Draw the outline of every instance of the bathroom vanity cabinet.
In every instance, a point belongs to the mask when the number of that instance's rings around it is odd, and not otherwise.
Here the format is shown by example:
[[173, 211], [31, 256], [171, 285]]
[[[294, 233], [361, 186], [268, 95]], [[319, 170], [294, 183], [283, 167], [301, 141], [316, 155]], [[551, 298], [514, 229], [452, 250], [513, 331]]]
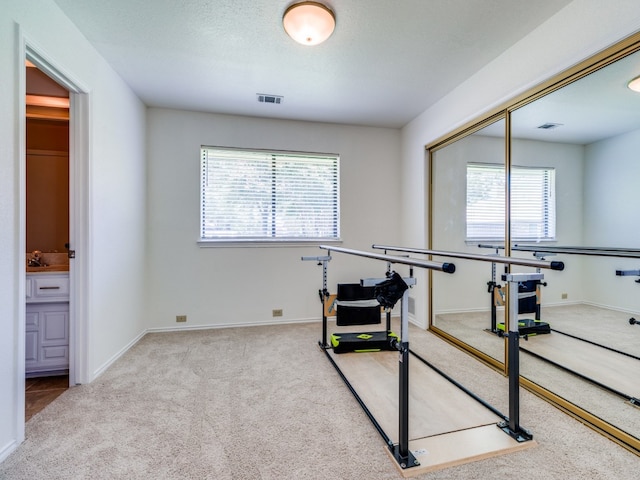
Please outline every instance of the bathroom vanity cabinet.
[[27, 376], [45, 375], [68, 370], [69, 366], [69, 276], [68, 272], [44, 272], [42, 273], [27, 273], [26, 284], [26, 330], [25, 334], [26, 344], [26, 372]]

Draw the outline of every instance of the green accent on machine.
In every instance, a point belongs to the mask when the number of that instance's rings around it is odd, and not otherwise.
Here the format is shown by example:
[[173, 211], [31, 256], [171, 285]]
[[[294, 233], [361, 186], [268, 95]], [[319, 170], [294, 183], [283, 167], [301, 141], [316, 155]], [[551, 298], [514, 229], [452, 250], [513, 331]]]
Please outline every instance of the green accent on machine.
[[[528, 319], [518, 319], [518, 329], [520, 335], [526, 335], [531, 336], [539, 334], [549, 334], [551, 331], [549, 323], [540, 320]], [[497, 330], [504, 333], [506, 331], [504, 322], [497, 324]]]
[[356, 353], [373, 352], [387, 350], [397, 350], [394, 345], [395, 342], [400, 340], [398, 335], [393, 332], [379, 331], [381, 332], [353, 333], [335, 333], [331, 335], [331, 342], [334, 352], [338, 354], [352, 352]]

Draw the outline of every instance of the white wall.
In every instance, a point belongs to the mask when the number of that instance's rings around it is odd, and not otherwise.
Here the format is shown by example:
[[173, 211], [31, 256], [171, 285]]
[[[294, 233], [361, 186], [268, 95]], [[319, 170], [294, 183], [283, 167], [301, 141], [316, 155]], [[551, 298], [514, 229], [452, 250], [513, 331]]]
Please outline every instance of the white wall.
[[[427, 192], [426, 166], [424, 146], [467, 122], [479, 117], [484, 113], [531, 87], [600, 51], [640, 29], [640, 3], [634, 0], [617, 0], [608, 2], [604, 9], [600, 0], [575, 0], [549, 20], [497, 58], [403, 128], [402, 133], [402, 155], [403, 245], [422, 247], [426, 246], [427, 230], [426, 212]], [[414, 290], [412, 295], [416, 297], [416, 322], [425, 324], [427, 312], [426, 299], [426, 282], [422, 282], [423, 288]]]
[[[585, 220], [585, 245], [630, 248], [637, 248], [640, 231], [640, 210], [638, 206], [638, 180], [640, 176], [640, 162], [638, 162], [638, 152], [640, 148], [640, 129], [589, 145], [586, 149], [585, 182], [584, 214]], [[635, 313], [640, 313], [640, 286], [633, 281], [638, 277], [622, 276], [615, 276], [615, 270], [640, 270], [640, 260], [627, 258], [605, 258], [597, 259], [589, 256], [585, 264], [585, 281], [588, 293], [588, 299], [595, 304], [613, 307]]]
[[[344, 247], [369, 251], [372, 243], [397, 243], [400, 238], [400, 182], [399, 178], [400, 130], [253, 118], [150, 108], [148, 112], [148, 167], [147, 316], [149, 328], [159, 329], [270, 323], [275, 321], [294, 322], [320, 318], [322, 311], [317, 291], [322, 287], [322, 269], [313, 262], [302, 262], [299, 257], [325, 255], [317, 246], [297, 247], [200, 247], [196, 244], [199, 234], [199, 184], [200, 146], [205, 145], [329, 153], [339, 153], [341, 165], [341, 234]], [[361, 277], [384, 276], [385, 263], [336, 253], [329, 265], [329, 288], [333, 293], [338, 282], [358, 281]], [[183, 314], [188, 316], [187, 324], [176, 324], [175, 317]], [[272, 309], [283, 309], [283, 318], [272, 318]]]
[[90, 381], [121, 351], [143, 331], [142, 317], [145, 208], [145, 107], [51, 0], [2, 0], [0, 20], [0, 68], [2, 72], [0, 103], [0, 225], [0, 345], [0, 461], [4, 459], [24, 438], [24, 224], [24, 171], [21, 146], [20, 126], [24, 123], [20, 113], [24, 92], [24, 43], [29, 46], [74, 84], [88, 93], [88, 158], [81, 158], [86, 176], [82, 194], [88, 218], [85, 239], [86, 248], [78, 248], [76, 261], [83, 265], [86, 316], [80, 319], [86, 326], [79, 374], [82, 382]]

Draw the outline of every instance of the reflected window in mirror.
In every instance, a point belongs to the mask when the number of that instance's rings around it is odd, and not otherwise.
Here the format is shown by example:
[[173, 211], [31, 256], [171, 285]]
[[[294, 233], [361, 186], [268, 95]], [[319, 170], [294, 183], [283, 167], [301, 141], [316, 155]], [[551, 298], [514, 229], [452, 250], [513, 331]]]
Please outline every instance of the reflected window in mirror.
[[[528, 241], [555, 240], [555, 168], [541, 167], [526, 168], [514, 166], [511, 170], [511, 225], [512, 239]], [[505, 226], [505, 170], [504, 165], [467, 163], [467, 184], [466, 237], [467, 241], [504, 240]]]

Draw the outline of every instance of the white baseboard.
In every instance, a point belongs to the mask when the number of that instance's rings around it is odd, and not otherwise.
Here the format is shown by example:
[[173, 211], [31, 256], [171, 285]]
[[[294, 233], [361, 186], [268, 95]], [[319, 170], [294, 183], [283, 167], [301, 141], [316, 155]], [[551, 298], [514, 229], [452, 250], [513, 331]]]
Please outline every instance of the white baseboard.
[[18, 447], [18, 443], [14, 440], [5, 445], [1, 450], [0, 448], [0, 463], [1, 463]]
[[125, 353], [143, 338], [146, 334], [148, 330], [145, 330], [140, 333], [124, 347], [121, 349], [108, 360], [92, 373], [91, 379], [88, 379], [88, 383], [92, 382], [96, 379], [103, 373], [116, 361]]
[[629, 314], [640, 314], [639, 310], [633, 310], [617, 307], [619, 306], [614, 306], [603, 304], [592, 302], [582, 302], [582, 304], [601, 308], [619, 312]]
[[283, 325], [292, 324], [299, 324], [312, 323], [321, 321], [321, 318], [309, 318], [307, 319], [297, 319], [273, 322], [261, 322], [239, 323], [225, 323], [207, 324], [184, 326], [158, 327], [150, 328], [145, 331], [145, 333], [173, 332], [182, 331], [205, 330], [215, 329], [249, 327]]

